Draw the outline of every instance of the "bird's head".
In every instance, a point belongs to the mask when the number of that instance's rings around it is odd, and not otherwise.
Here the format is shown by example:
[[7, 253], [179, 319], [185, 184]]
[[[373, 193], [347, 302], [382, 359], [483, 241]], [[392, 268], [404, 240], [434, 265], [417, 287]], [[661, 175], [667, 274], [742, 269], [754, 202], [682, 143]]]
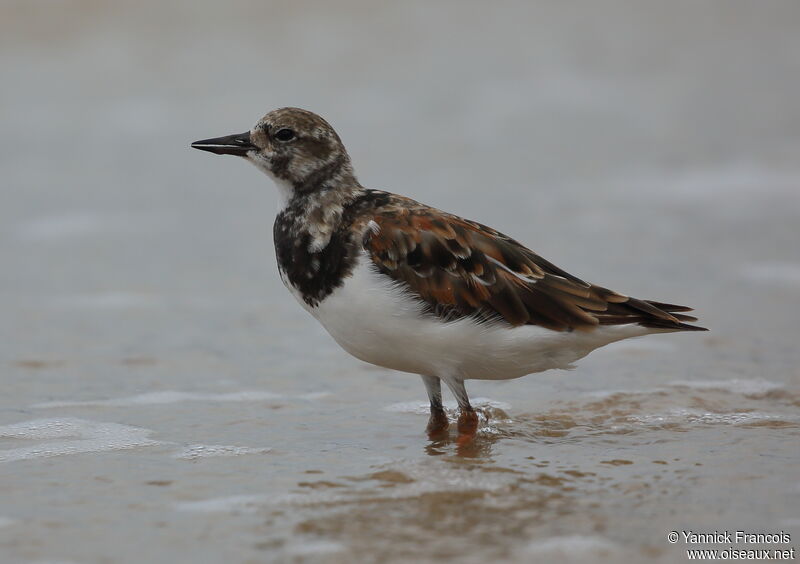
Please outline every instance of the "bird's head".
[[309, 111], [297, 108], [281, 108], [267, 114], [248, 132], [193, 142], [191, 147], [219, 154], [240, 156], [247, 159], [275, 180], [280, 187], [289, 192], [285, 195], [290, 198], [293, 194], [303, 194], [344, 184], [357, 184], [347, 152], [336, 132], [323, 118]]

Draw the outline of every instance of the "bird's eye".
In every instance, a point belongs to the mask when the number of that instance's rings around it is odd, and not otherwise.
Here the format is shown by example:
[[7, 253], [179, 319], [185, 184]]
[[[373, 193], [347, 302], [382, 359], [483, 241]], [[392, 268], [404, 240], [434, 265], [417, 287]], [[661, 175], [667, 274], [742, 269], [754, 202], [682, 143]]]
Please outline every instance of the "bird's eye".
[[284, 128], [279, 130], [274, 134], [274, 138], [280, 141], [284, 142], [292, 140], [295, 136], [295, 133], [292, 129]]

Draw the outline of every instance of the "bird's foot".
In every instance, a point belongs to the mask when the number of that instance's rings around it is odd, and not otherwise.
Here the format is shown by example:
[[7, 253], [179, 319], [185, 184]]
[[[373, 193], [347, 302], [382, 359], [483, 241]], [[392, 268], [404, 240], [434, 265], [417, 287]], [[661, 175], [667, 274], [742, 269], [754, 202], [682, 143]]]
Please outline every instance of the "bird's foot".
[[426, 431], [430, 440], [440, 440], [447, 437], [449, 422], [446, 414], [443, 408], [433, 409], [432, 407]]

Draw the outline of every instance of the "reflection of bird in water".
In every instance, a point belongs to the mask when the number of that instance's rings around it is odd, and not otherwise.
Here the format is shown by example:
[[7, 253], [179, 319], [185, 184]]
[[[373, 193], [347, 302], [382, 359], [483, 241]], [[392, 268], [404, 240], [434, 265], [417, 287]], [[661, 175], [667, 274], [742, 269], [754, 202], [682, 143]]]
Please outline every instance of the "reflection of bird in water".
[[574, 277], [498, 231], [395, 194], [363, 188], [357, 181], [348, 155], [338, 135], [326, 121], [310, 112], [292, 107], [269, 112], [247, 133], [194, 142], [193, 148], [244, 157], [272, 177], [281, 191], [282, 205], [273, 228], [279, 271], [287, 288], [345, 350], [360, 359], [384, 367], [421, 375], [431, 403], [430, 433], [439, 433], [449, 425], [441, 401], [441, 381], [448, 386], [460, 405], [458, 428], [462, 443], [471, 441], [479, 420], [470, 403], [463, 381], [470, 379], [510, 379], [554, 368], [567, 368], [594, 349], [619, 340], [653, 333], [705, 330], [685, 323], [697, 320], [685, 314], [690, 308], [629, 297]]

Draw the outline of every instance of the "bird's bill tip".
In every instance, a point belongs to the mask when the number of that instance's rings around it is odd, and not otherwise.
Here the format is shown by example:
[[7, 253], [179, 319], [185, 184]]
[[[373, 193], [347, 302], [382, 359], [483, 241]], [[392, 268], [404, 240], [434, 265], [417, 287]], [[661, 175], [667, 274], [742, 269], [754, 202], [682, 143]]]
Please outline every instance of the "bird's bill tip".
[[258, 149], [252, 143], [250, 137], [250, 132], [242, 133], [196, 141], [191, 143], [191, 147], [197, 149], [223, 155], [228, 155], [245, 156], [249, 151]]

